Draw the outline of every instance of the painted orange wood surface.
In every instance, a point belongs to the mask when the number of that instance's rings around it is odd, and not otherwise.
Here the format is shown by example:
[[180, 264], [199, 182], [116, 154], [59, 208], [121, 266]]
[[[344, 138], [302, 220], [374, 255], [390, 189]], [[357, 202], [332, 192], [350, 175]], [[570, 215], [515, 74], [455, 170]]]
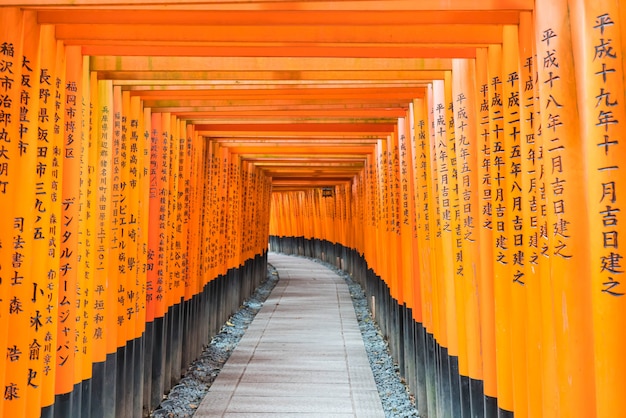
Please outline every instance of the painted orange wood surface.
[[[623, 234], [624, 224], [616, 211], [626, 192], [626, 177], [620, 168], [621, 162], [620, 156], [624, 155], [624, 142], [615, 139], [621, 131], [618, 121], [626, 119], [626, 114], [623, 100], [624, 80], [616, 74], [623, 74], [624, 40], [620, 35], [623, 31], [624, 22], [619, 20], [620, 10], [625, 7], [614, 1], [595, 4], [574, 0], [567, 5], [572, 12], [572, 28], [584, 28], [580, 32], [572, 29], [572, 49], [576, 66], [576, 77], [583, 81], [578, 88], [577, 100], [579, 104], [581, 136], [589, 139], [583, 142], [582, 152], [585, 156], [589, 209], [588, 215], [590, 263], [589, 267], [593, 339], [593, 347], [596, 406], [595, 412], [597, 416], [610, 415], [623, 410], [626, 400], [616, 392], [618, 376], [624, 372], [626, 364], [617, 353], [623, 351], [625, 342], [622, 334], [615, 331], [624, 327], [624, 305], [621, 301], [621, 281], [616, 266], [609, 261], [619, 256], [619, 244], [616, 239]], [[614, 69], [615, 73], [601, 74], [605, 68]]]
[[[324, 252], [322, 258], [342, 268], [354, 268], [349, 251], [359, 256], [398, 309], [406, 307], [440, 356], [425, 379], [435, 385], [416, 389], [425, 415], [456, 413], [448, 397], [467, 376], [480, 383], [487, 402], [521, 417], [620, 416], [625, 406], [620, 390], [626, 364], [620, 357], [624, 347], [623, 256], [619, 246], [625, 178], [620, 158], [624, 155], [620, 127], [625, 118], [623, 85], [626, 8], [616, 0], [384, 1], [186, 1], [43, 0], [35, 2], [4, 1], [0, 11], [0, 348], [6, 354], [0, 364], [1, 416], [33, 417], [94, 376], [94, 369], [130, 342], [142, 340], [150, 325], [167, 320], [169, 312], [201, 295], [208, 284], [265, 255], [269, 237], [293, 238], [298, 251], [319, 240], [344, 252]], [[393, 353], [402, 357], [408, 343], [386, 328]], [[458, 359], [460, 377], [436, 375]], [[390, 324], [380, 302], [376, 307], [384, 328]], [[401, 360], [404, 374], [419, 370]]]
[[490, 137], [491, 137], [489, 112], [490, 94], [489, 86], [488, 55], [488, 49], [479, 49], [476, 64], [476, 86], [478, 90], [476, 98], [477, 113], [476, 130], [478, 155], [479, 179], [478, 185], [479, 205], [479, 242], [486, 243], [481, 248], [478, 264], [481, 272], [479, 283], [481, 298], [480, 314], [481, 330], [481, 341], [483, 356], [484, 390], [485, 395], [496, 398], [498, 393], [498, 387], [496, 363], [495, 318], [494, 302], [481, 302], [484, 301], [494, 301], [493, 246], [486, 244], [492, 242], [493, 228], [493, 211], [491, 201], [493, 186], [492, 182], [493, 172], [490, 162], [491, 156]]
[[461, 279], [462, 285], [460, 291], [464, 302], [462, 317], [465, 322], [465, 333], [468, 368], [467, 373], [470, 378], [483, 380], [480, 314], [480, 304], [481, 296], [479, 283], [480, 279], [480, 266], [474, 263], [479, 259], [478, 228], [479, 199], [478, 194], [478, 174], [476, 114], [475, 64], [474, 60], [455, 60], [453, 71], [453, 92], [456, 152], [456, 166], [459, 191], [459, 227], [460, 235], [455, 238], [461, 240], [460, 264], [456, 267], [462, 269]]
[[543, 60], [544, 65], [539, 68], [539, 89], [545, 170], [548, 237], [550, 295], [548, 309], [552, 309], [554, 314], [554, 332], [556, 344], [556, 372], [558, 392], [558, 416], [595, 413], [595, 387], [593, 367], [583, 367], [594, 363], [592, 332], [592, 286], [587, 272], [577, 281], [581, 271], [590, 272], [589, 224], [586, 220], [590, 205], [580, 205], [579, 202], [594, 199], [586, 193], [588, 185], [582, 175], [587, 157], [583, 151], [585, 136], [581, 135], [580, 107], [577, 92], [584, 87], [567, 81], [576, 80], [572, 34], [575, 28], [570, 21], [572, 16], [562, 13], [568, 9], [567, 1], [543, 3], [536, 9], [535, 37], [537, 56]]
[[[27, 410], [27, 395], [32, 392], [28, 387], [28, 383], [30, 364], [25, 353], [34, 335], [30, 328], [29, 315], [37, 309], [29, 297], [32, 275], [29, 271], [34, 258], [32, 233], [35, 219], [28, 215], [34, 205], [36, 176], [33, 167], [34, 154], [25, 152], [24, 129], [17, 123], [7, 127], [5, 122], [4, 130], [6, 135], [3, 145], [5, 170], [3, 189], [11, 200], [5, 201], [3, 207], [8, 209], [9, 223], [3, 233], [3, 247], [11, 250], [6, 252], [9, 257], [3, 264], [8, 271], [7, 285], [10, 289], [6, 296], [5, 308], [1, 314], [6, 317], [3, 333], [7, 334], [5, 363], [6, 371], [4, 382], [5, 392], [3, 413], [9, 415], [24, 416]], [[23, 15], [12, 16], [6, 12], [5, 16], [16, 19], [6, 21], [7, 31], [15, 31], [15, 34], [4, 33], [5, 38], [11, 41], [12, 52], [3, 54], [4, 62], [2, 76], [15, 82], [5, 86], [4, 93], [4, 119], [13, 117], [24, 124], [20, 117], [19, 106], [22, 89], [20, 82], [22, 71], [20, 56], [27, 52], [32, 52], [32, 42], [25, 46], [19, 42], [25, 31], [32, 34], [32, 25], [29, 18]], [[20, 197], [20, 190], [24, 190], [24, 196]]]

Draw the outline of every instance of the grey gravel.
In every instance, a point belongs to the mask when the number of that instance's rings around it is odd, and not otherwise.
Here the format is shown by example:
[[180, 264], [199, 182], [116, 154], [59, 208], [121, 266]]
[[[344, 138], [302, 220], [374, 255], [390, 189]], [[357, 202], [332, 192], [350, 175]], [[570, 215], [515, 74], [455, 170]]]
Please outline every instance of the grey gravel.
[[[171, 390], [160, 405], [150, 416], [155, 418], [192, 417], [216, 377], [276, 284], [279, 278], [275, 268], [269, 264], [267, 279], [257, 288], [255, 292], [227, 322], [205, 348], [201, 356], [190, 365], [182, 379]], [[398, 366], [391, 357], [389, 347], [376, 323], [372, 319], [365, 295], [360, 285], [352, 280], [349, 274], [328, 263], [309, 258], [328, 267], [345, 280], [349, 288], [359, 325], [384, 411], [387, 418], [400, 418], [419, 417], [414, 400], [400, 376]]]
[[379, 394], [386, 418], [402, 418], [419, 417], [414, 398], [410, 393], [400, 374], [398, 365], [391, 356], [389, 346], [377, 324], [373, 321], [365, 293], [359, 283], [353, 281], [351, 275], [329, 263], [316, 259], [309, 259], [326, 266], [346, 281], [351, 296], [370, 365]]
[[232, 315], [221, 328], [219, 333], [211, 339], [210, 343], [205, 347], [200, 357], [191, 363], [182, 379], [170, 391], [158, 407], [151, 413], [150, 417], [161, 418], [177, 418], [192, 417], [212, 384], [244, 334], [246, 330], [279, 280], [276, 269], [268, 263], [268, 273], [266, 279], [255, 291], [251, 297], [247, 299], [236, 313]]

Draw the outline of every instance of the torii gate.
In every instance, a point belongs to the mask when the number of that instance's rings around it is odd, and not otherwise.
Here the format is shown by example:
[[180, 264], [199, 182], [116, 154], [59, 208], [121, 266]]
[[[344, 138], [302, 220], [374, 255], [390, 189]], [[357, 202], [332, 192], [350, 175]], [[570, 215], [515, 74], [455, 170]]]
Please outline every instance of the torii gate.
[[[0, 8], [0, 328], [0, 345], [8, 351], [0, 370], [4, 388], [0, 416], [80, 416], [75, 399], [92, 400], [92, 413], [130, 416], [149, 410], [197, 351], [190, 343], [206, 340], [216, 328], [195, 331], [204, 315], [217, 322], [236, 301], [234, 295], [219, 313], [201, 310], [208, 285], [215, 299], [229, 293], [221, 283], [240, 271], [262, 272], [268, 236], [330, 241], [363, 258], [388, 293], [388, 319], [400, 314], [413, 323], [414, 343], [408, 351], [393, 320], [385, 329], [421, 409], [430, 416], [619, 416], [626, 408], [621, 386], [626, 370], [623, 331], [626, 320], [619, 235], [625, 233], [621, 210], [626, 181], [620, 157], [626, 156], [619, 123], [624, 120], [623, 48], [625, 8], [616, 1], [554, 0], [239, 1], [25, 1], [5, 0]], [[86, 382], [118, 381], [118, 391], [101, 403]], [[132, 359], [137, 386], [123, 384], [115, 364]], [[147, 356], [162, 359], [164, 375], [155, 380], [147, 371]], [[170, 331], [175, 345], [144, 347]], [[173, 322], [185, 325], [178, 335]]]

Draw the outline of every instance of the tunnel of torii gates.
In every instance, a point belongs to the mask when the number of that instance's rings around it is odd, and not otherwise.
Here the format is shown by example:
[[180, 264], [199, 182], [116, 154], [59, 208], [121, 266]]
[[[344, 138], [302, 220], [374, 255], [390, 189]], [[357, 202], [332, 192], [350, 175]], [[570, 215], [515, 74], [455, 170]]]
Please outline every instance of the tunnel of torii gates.
[[617, 0], [400, 0], [378, 1], [189, 0], [182, 4], [153, 0], [46, 0], [38, 2], [4, 0], [0, 12], [0, 340], [1, 417], [139, 417], [152, 411], [212, 336], [266, 276], [268, 250], [317, 257], [351, 273], [364, 287], [371, 307], [423, 417], [626, 417], [626, 297], [624, 248], [626, 233], [626, 159], [624, 74], [626, 6]]

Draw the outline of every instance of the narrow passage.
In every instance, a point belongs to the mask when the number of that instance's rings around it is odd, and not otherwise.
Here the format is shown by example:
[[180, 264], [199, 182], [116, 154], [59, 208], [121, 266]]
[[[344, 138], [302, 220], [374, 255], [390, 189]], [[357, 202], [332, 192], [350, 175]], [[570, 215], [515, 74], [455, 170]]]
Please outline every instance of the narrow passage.
[[299, 416], [333, 418], [358, 417], [376, 418], [384, 415], [355, 314], [348, 288], [343, 279], [327, 268], [310, 260], [278, 254], [269, 254], [269, 261], [278, 271], [280, 280], [225, 365], [196, 412], [195, 417], [288, 417]]

